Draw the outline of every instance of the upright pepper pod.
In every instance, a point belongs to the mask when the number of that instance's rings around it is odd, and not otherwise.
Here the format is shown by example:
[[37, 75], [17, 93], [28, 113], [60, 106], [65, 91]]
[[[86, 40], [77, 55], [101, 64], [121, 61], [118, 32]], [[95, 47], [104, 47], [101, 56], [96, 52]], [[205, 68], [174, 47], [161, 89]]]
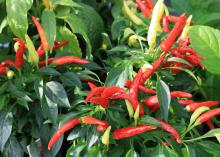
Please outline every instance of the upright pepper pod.
[[136, 2], [141, 11], [145, 17], [149, 18], [151, 16], [151, 12], [150, 9], [147, 8], [142, 1], [143, 0], [136, 0]]
[[49, 42], [48, 44], [47, 38], [42, 26], [41, 25], [38, 21], [33, 15], [32, 18], [32, 19], [38, 31], [41, 41], [42, 45], [43, 45], [43, 49], [46, 51], [49, 51], [50, 49]]
[[148, 32], [147, 41], [148, 39], [148, 44], [150, 48], [154, 48], [156, 44], [156, 42], [157, 32], [161, 30], [160, 22], [163, 16], [165, 7], [164, 4], [164, 0], [158, 0], [153, 10], [152, 17], [149, 28]]
[[183, 28], [182, 35], [181, 33], [179, 40], [178, 38], [179, 42], [181, 40], [185, 40], [183, 39], [187, 38], [190, 26], [191, 25], [192, 15], [190, 15], [187, 19], [185, 27]]
[[176, 23], [172, 30], [168, 35], [162, 42], [160, 46], [163, 51], [169, 51], [172, 47], [176, 39], [181, 32], [184, 27], [186, 22], [186, 18], [185, 14], [182, 14], [179, 18], [179, 19]]
[[128, 6], [128, 4], [125, 0], [123, 1], [123, 5], [124, 11], [125, 13], [134, 24], [139, 25], [144, 25], [144, 22], [132, 12]]
[[15, 64], [17, 68], [21, 68], [23, 65], [24, 60], [23, 56], [25, 51], [25, 46], [24, 42], [20, 39], [18, 38], [14, 38], [15, 41], [19, 43], [19, 47], [16, 53], [16, 55]]

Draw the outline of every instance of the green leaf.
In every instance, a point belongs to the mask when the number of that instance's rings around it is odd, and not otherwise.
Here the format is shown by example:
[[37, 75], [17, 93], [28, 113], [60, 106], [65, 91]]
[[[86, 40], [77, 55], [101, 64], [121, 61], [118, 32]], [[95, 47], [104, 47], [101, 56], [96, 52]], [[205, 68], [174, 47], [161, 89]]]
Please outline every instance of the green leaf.
[[70, 107], [70, 105], [66, 92], [64, 88], [59, 82], [52, 81], [47, 83], [46, 82], [45, 92], [46, 96], [53, 102], [56, 104], [57, 104], [62, 107]]
[[73, 129], [69, 135], [68, 134], [67, 140], [70, 141], [74, 140], [80, 137], [84, 137], [86, 133], [86, 129], [83, 127], [77, 127], [73, 128]]
[[185, 140], [185, 142], [190, 142], [200, 140], [206, 138], [219, 136], [220, 133], [220, 129], [214, 129], [212, 130], [211, 130], [205, 134], [199, 137], [188, 140]]
[[82, 57], [81, 49], [79, 43], [79, 42], [75, 34], [72, 33], [68, 28], [64, 27], [59, 27], [57, 36], [58, 40], [67, 40], [69, 41], [68, 45], [66, 45], [58, 50], [60, 51], [61, 49], [61, 52], [71, 52], [74, 56], [81, 57]]
[[142, 116], [140, 120], [142, 121], [140, 122], [144, 122], [142, 123], [152, 125], [155, 126], [159, 126], [157, 127], [161, 126], [161, 123], [154, 119], [154, 118], [147, 115], [143, 115], [145, 116]]
[[73, 7], [80, 7], [80, 5], [75, 2], [74, 2], [71, 0], [61, 0], [63, 1], [57, 0], [51, 0], [53, 1], [53, 5], [59, 5]]
[[128, 78], [128, 69], [126, 65], [122, 66], [119, 66], [115, 68], [112, 68], [108, 75], [106, 79], [105, 86], [115, 86], [124, 87], [125, 82]]
[[5, 145], [11, 134], [12, 128], [12, 113], [6, 113], [0, 112], [0, 149], [2, 153], [3, 150]]
[[40, 69], [36, 71], [38, 72], [46, 75], [50, 75], [57, 76], [61, 75], [58, 71], [53, 68], [47, 67], [42, 67], [44, 68], [40, 68]]
[[7, 152], [9, 157], [23, 157], [24, 155], [24, 154], [23, 150], [20, 144], [14, 136], [11, 136], [8, 141], [6, 147], [6, 152]]
[[81, 143], [76, 145], [74, 144], [68, 149], [66, 157], [80, 157], [80, 154], [84, 149], [87, 145], [87, 143]]
[[46, 104], [44, 104], [44, 108], [43, 109], [45, 110], [46, 114], [47, 117], [51, 119], [53, 123], [56, 123], [58, 114], [58, 110], [57, 103], [56, 103], [52, 101], [46, 96], [45, 95], [46, 100]]
[[208, 71], [214, 74], [220, 74], [220, 31], [210, 27], [206, 26], [194, 26], [190, 29], [189, 34], [189, 36], [191, 41], [191, 45], [197, 52], [199, 54], [205, 58], [202, 62], [205, 67], [206, 67]]
[[196, 24], [199, 25], [204, 25], [209, 23], [213, 21], [217, 21], [220, 20], [220, 13], [216, 12], [212, 13], [208, 13], [203, 15], [202, 17], [197, 20], [196, 19]]
[[191, 67], [193, 66], [188, 62], [185, 60], [181, 58], [176, 57], [172, 57], [170, 58], [166, 61], [173, 62], [177, 62], [185, 64], [190, 66]]
[[159, 102], [160, 108], [162, 114], [162, 118], [166, 121], [168, 120], [168, 116], [170, 105], [171, 99], [170, 92], [169, 88], [166, 83], [158, 78], [157, 83], [157, 94]]
[[202, 146], [206, 151], [212, 154], [216, 157], [218, 157], [220, 154], [220, 144], [217, 144], [216, 142], [204, 140], [198, 143], [198, 144]]
[[40, 157], [40, 140], [37, 144], [37, 142], [33, 142], [29, 145], [27, 146], [28, 154], [30, 157]]
[[61, 81], [62, 79], [63, 84], [70, 87], [75, 86], [81, 87], [81, 82], [77, 75], [75, 73], [71, 72], [67, 72], [63, 74], [60, 76]]
[[126, 157], [139, 157], [139, 154], [137, 152], [136, 153], [134, 149], [130, 149], [126, 154]]
[[28, 54], [28, 62], [29, 62], [36, 65], [37, 66], [38, 66], [39, 58], [39, 57], [36, 51], [33, 43], [28, 35], [25, 35], [26, 45], [27, 48], [29, 53]]
[[45, 9], [42, 14], [42, 25], [47, 37], [47, 40], [50, 46], [50, 51], [52, 52], [53, 47], [55, 39], [56, 39], [56, 20], [55, 13], [51, 10]]
[[27, 12], [31, 7], [33, 3], [33, 0], [18, 0], [20, 1], [14, 0], [6, 0], [6, 4], [7, 18], [9, 26], [14, 34], [20, 38], [25, 39], [25, 34], [27, 34], [28, 24], [27, 16]]

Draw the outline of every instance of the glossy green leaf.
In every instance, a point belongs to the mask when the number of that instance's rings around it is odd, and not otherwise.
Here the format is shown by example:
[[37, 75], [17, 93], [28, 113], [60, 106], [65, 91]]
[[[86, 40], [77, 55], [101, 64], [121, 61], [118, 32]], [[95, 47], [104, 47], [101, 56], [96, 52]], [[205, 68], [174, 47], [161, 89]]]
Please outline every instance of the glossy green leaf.
[[120, 87], [124, 87], [125, 82], [128, 78], [128, 70], [127, 66], [123, 65], [125, 66], [119, 66], [111, 69], [111, 70], [108, 74], [107, 78], [106, 79], [105, 85], [108, 86], [113, 86], [115, 85]]
[[137, 152], [136, 153], [134, 149], [130, 149], [126, 154], [126, 156], [124, 157], [139, 157], [139, 154]]
[[33, 3], [33, 0], [6, 0], [6, 4], [7, 16], [8, 23], [13, 33], [18, 37], [25, 39], [25, 34], [27, 34], [28, 24], [27, 16], [27, 12], [31, 7]]
[[[76, 35], [71, 32], [67, 27], [60, 27], [58, 30], [57, 38], [61, 41], [66, 40], [69, 42], [68, 44], [58, 50], [60, 52], [69, 52], [73, 54], [73, 55], [78, 57], [82, 57], [82, 54], [78, 39], [77, 39]], [[58, 56], [62, 54], [63, 53], [57, 53], [56, 56]]]
[[42, 14], [42, 25], [47, 37], [47, 40], [50, 46], [50, 50], [51, 52], [54, 44], [54, 42], [56, 38], [56, 31], [57, 33], [56, 28], [57, 30], [56, 24], [56, 20], [55, 13], [51, 10], [45, 9]]
[[220, 129], [214, 129], [212, 130], [211, 130], [205, 134], [199, 137], [188, 140], [184, 140], [187, 142], [190, 142], [200, 140], [205, 138], [214, 137], [217, 135], [218, 137], [220, 133]]
[[194, 26], [190, 29], [189, 34], [189, 36], [191, 41], [191, 45], [197, 52], [199, 54], [205, 58], [202, 62], [206, 69], [210, 72], [216, 74], [220, 74], [220, 31], [216, 29], [206, 26]]
[[5, 149], [8, 154], [9, 157], [23, 157], [24, 153], [22, 148], [20, 144], [17, 139], [13, 136], [11, 136], [8, 141], [6, 147], [6, 149]]
[[81, 157], [80, 154], [84, 149], [87, 145], [87, 143], [80, 143], [82, 144], [78, 144], [76, 145], [74, 144], [68, 149], [66, 157]]
[[157, 94], [159, 102], [161, 113], [162, 111], [162, 118], [166, 121], [168, 120], [168, 116], [170, 105], [171, 100], [170, 91], [168, 85], [163, 81], [158, 78], [157, 83]]
[[81, 82], [77, 75], [75, 73], [71, 72], [67, 72], [65, 73], [60, 76], [60, 78], [64, 84], [65, 85], [70, 87], [75, 86], [81, 87]]
[[12, 113], [6, 113], [0, 112], [0, 147], [1, 153], [4, 149], [5, 145], [9, 138], [11, 134], [12, 128], [12, 117], [13, 117]]
[[52, 81], [47, 83], [46, 84], [45, 89], [45, 93], [48, 98], [54, 103], [57, 104], [62, 107], [70, 107], [70, 105], [66, 92], [64, 88], [59, 82]]
[[40, 141], [38, 142], [31, 142], [31, 144], [27, 146], [28, 154], [30, 157], [40, 157]]

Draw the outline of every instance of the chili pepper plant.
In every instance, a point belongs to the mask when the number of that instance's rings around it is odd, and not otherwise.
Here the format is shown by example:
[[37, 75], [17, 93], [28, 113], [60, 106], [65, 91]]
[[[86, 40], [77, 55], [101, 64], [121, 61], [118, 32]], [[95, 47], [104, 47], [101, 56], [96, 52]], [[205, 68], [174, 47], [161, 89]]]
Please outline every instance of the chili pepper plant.
[[155, 157], [159, 156], [172, 157], [220, 157], [220, 123], [219, 119], [220, 111], [220, 82], [220, 40], [219, 21], [220, 13], [218, 9], [219, 3], [215, 0], [204, 1], [200, 0], [182, 0], [178, 1], [152, 0], [57, 0], [1, 0], [0, 33], [0, 156], [7, 157], [24, 157], [28, 156], [41, 157], [143, 157]]

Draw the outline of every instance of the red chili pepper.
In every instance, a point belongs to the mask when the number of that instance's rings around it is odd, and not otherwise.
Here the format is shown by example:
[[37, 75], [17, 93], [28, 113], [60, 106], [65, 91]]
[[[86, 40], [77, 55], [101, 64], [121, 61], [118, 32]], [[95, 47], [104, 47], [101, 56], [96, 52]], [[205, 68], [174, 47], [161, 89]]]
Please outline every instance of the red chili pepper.
[[[66, 45], [69, 43], [67, 40], [66, 40], [59, 42], [55, 41], [53, 46], [53, 50], [57, 50], [57, 49]], [[43, 57], [45, 54], [43, 47], [43, 44], [41, 44], [38, 49], [37, 52], [39, 57]]]
[[142, 76], [143, 72], [142, 74], [142, 69], [140, 68], [137, 74], [134, 79], [129, 91], [129, 93], [132, 97], [133, 96], [134, 99], [137, 100], [138, 100], [138, 89], [141, 78], [142, 80]]
[[[72, 56], [62, 56], [64, 57], [54, 58], [50, 58], [48, 59], [48, 63], [51, 64], [52, 62], [56, 64], [54, 65], [63, 65], [73, 63], [83, 64], [87, 64], [90, 62], [86, 60], [85, 60]], [[38, 63], [39, 67], [45, 66], [46, 65], [46, 61], [42, 61]]]
[[192, 100], [178, 100], [178, 104], [179, 103], [184, 106], [188, 105], [192, 103], [194, 103], [194, 101]]
[[46, 51], [50, 50], [49, 42], [48, 44], [47, 38], [42, 26], [41, 25], [38, 21], [33, 15], [32, 18], [32, 19], [38, 31], [41, 41], [42, 45], [43, 45], [43, 49]]
[[210, 120], [206, 121], [206, 123], [210, 130], [215, 129], [215, 127], [211, 120], [209, 119]]
[[192, 94], [186, 92], [180, 91], [174, 91], [170, 93], [172, 98], [178, 98], [176, 97], [183, 98], [192, 98]]
[[110, 104], [110, 103], [107, 99], [100, 97], [93, 97], [88, 101], [90, 102], [101, 105], [103, 108], [107, 108]]
[[175, 22], [175, 23], [179, 21], [180, 17], [172, 16], [164, 16], [163, 19], [163, 23], [162, 21], [163, 25], [164, 32], [170, 32], [169, 26], [169, 22]]
[[87, 124], [100, 125], [106, 127], [110, 126], [109, 125], [109, 123], [108, 122], [97, 119], [90, 116], [85, 116], [81, 118], [82, 123]]
[[14, 38], [15, 41], [19, 43], [19, 47], [16, 53], [16, 55], [15, 64], [17, 68], [21, 68], [23, 66], [24, 58], [23, 60], [23, 55], [25, 51], [25, 46], [24, 42], [20, 39], [18, 38]]
[[86, 64], [90, 63], [89, 62], [89, 61], [81, 59], [77, 57], [71, 56], [65, 56], [57, 58], [54, 59], [54, 63], [57, 65], [63, 65], [71, 63]]
[[163, 53], [153, 64], [153, 69], [148, 69], [143, 73], [142, 78], [140, 81], [139, 85], [144, 84], [145, 81], [158, 69], [164, 60], [168, 52], [169, 51], [167, 51], [163, 52]]
[[14, 61], [6, 60], [4, 61], [0, 64], [0, 67], [5, 67], [12, 66], [16, 66]]
[[142, 1], [143, 0], [136, 0], [136, 2], [141, 11], [146, 18], [147, 16], [147, 18], [151, 16], [151, 11], [146, 7]]
[[92, 83], [93, 82], [88, 82], [88, 84], [91, 90], [95, 89], [97, 86]]
[[143, 125], [141, 126], [132, 126], [124, 128], [117, 129], [113, 132], [113, 136], [115, 140], [117, 140], [130, 137], [138, 134], [144, 133], [144, 132], [156, 129], [158, 127], [147, 125]]
[[163, 51], [170, 51], [170, 50], [172, 47], [177, 37], [181, 32], [184, 27], [186, 22], [186, 18], [185, 14], [184, 14], [180, 16], [178, 21], [176, 23], [172, 30], [168, 35], [162, 42], [160, 46]]
[[220, 108], [215, 108], [217, 109], [210, 110], [206, 112], [199, 116], [199, 117], [196, 121], [196, 123], [202, 124], [203, 123], [211, 119], [211, 118], [220, 114]]
[[88, 94], [85, 100], [85, 101], [87, 104], [89, 100], [90, 102], [90, 100], [93, 96], [102, 95], [100, 94], [104, 91], [105, 87], [96, 87], [94, 86], [90, 89], [92, 89]]
[[151, 10], [154, 8], [154, 2], [153, 4], [152, 0], [145, 0], [145, 2], [148, 8]]
[[169, 21], [168, 16], [163, 16], [162, 22], [163, 26], [164, 33], [165, 32], [170, 32], [169, 25]]
[[0, 74], [7, 74], [8, 68], [6, 67], [0, 67]]
[[78, 124], [82, 123], [81, 122], [80, 119], [76, 118], [74, 118], [72, 119], [61, 126], [54, 134], [51, 138], [48, 144], [48, 149], [49, 151], [52, 147], [57, 141], [64, 133], [72, 128]]
[[161, 127], [161, 128], [170, 133], [176, 138], [177, 143], [179, 143], [180, 145], [181, 142], [178, 132], [170, 125], [167, 123], [159, 119], [155, 119], [163, 125], [159, 127]]
[[126, 93], [126, 90], [117, 86], [109, 86], [111, 87], [106, 87], [101, 95], [102, 98], [107, 99], [108, 99], [112, 96], [117, 94], [121, 94]]
[[[140, 85], [138, 87], [139, 90], [145, 93], [150, 94], [156, 94], [156, 91], [154, 90], [152, 90], [144, 86]], [[124, 86], [131, 87], [132, 83], [132, 81], [128, 80], [127, 80], [125, 84], [126, 85]]]
[[134, 109], [135, 111], [139, 105], [140, 113], [139, 111], [140, 116], [143, 116], [144, 114], [144, 110], [141, 104], [130, 95], [128, 94], [120, 94], [118, 95], [114, 95], [110, 98], [113, 99], [124, 99], [129, 101], [132, 105]]
[[[44, 67], [46, 65], [46, 61], [44, 59], [42, 62], [41, 60], [38, 64], [39, 67]], [[53, 62], [55, 58], [49, 58], [48, 60], [48, 64], [51, 64]]]
[[220, 103], [217, 101], [206, 101], [204, 102], [199, 102], [201, 103], [195, 102], [190, 104], [186, 107], [187, 111], [193, 112], [194, 111], [198, 108], [203, 106], [210, 107], [218, 105]]
[[99, 125], [96, 127], [96, 130], [99, 132], [104, 132], [108, 127], [109, 126]]

